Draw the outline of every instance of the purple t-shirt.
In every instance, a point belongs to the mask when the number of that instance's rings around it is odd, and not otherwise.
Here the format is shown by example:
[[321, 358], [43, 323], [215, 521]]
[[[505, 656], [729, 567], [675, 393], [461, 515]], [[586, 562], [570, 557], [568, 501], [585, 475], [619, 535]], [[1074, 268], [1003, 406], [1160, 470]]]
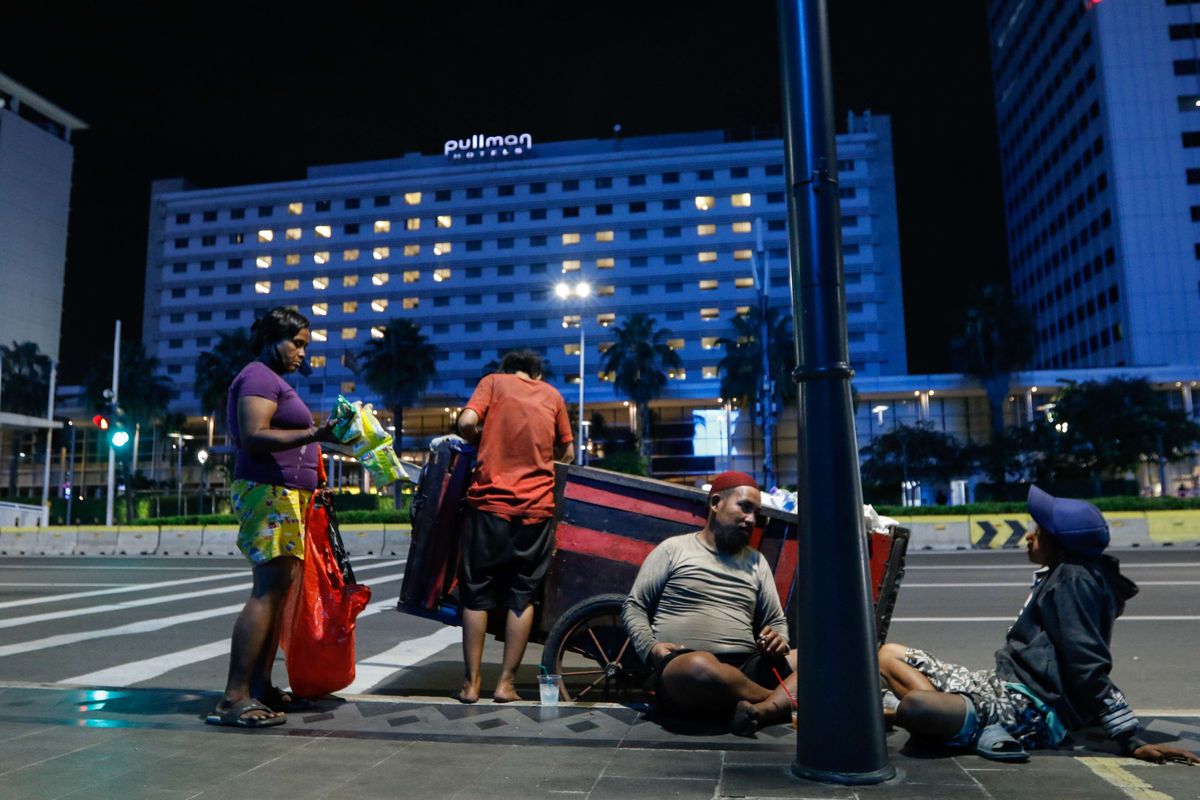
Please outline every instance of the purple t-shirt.
[[234, 478], [292, 488], [311, 490], [317, 487], [317, 445], [310, 444], [290, 449], [259, 455], [249, 454], [242, 445], [237, 416], [238, 401], [242, 397], [251, 396], [262, 397], [277, 403], [277, 408], [269, 423], [269, 428], [286, 430], [307, 429], [314, 423], [311, 412], [292, 387], [279, 375], [262, 362], [254, 361], [244, 367], [230, 385], [227, 402], [227, 424], [231, 437], [238, 446]]

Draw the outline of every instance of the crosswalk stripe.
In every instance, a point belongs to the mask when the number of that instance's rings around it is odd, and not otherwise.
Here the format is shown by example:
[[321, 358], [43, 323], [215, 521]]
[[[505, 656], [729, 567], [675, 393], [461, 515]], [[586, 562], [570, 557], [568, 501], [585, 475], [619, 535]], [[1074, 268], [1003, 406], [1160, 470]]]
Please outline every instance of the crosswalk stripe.
[[447, 627], [423, 637], [405, 641], [390, 649], [373, 657], [362, 660], [357, 663], [355, 681], [341, 691], [350, 694], [363, 693], [376, 686], [401, 669], [411, 666], [441, 651], [450, 646], [461, 642], [461, 631], [456, 627]]
[[[51, 636], [39, 639], [5, 645], [0, 645], [0, 657], [8, 656], [68, 645], [95, 639], [156, 632], [174, 626], [239, 612], [245, 603], [236, 604], [135, 622], [111, 628], [89, 630]], [[372, 582], [371, 586], [398, 581], [404, 578], [402, 574], [379, 579]]]
[[[211, 596], [218, 594], [249, 590], [251, 583], [239, 583], [226, 586], [206, 588], [194, 591], [121, 601], [110, 604], [48, 612], [5, 619], [0, 619], [0, 629], [8, 628], [49, 621], [132, 609], [146, 606]], [[405, 564], [406, 559], [364, 565], [358, 568], [358, 572]], [[246, 575], [244, 571], [236, 574], [242, 577]]]
[[[227, 637], [213, 642], [149, 658], [128, 662], [88, 673], [59, 680], [58, 684], [116, 687], [125, 687], [156, 678], [174, 669], [213, 658], [229, 656], [231, 639]], [[386, 609], [395, 608], [395, 599], [373, 602], [359, 615], [358, 619], [373, 615]]]
[[248, 572], [244, 569], [220, 574], [142, 584], [125, 585], [107, 589], [67, 593], [50, 596], [0, 602], [0, 609], [12, 608], [60, 601], [150, 590], [234, 578], [245, 578]]

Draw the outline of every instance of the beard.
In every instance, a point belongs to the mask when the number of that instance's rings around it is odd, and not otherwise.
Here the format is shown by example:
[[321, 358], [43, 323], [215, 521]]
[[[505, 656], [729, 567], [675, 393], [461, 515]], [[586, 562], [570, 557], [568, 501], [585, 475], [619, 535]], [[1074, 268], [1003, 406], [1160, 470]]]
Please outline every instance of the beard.
[[719, 528], [714, 530], [714, 540], [718, 549], [724, 554], [736, 554], [749, 544], [750, 533], [737, 526], [733, 526], [729, 528]]

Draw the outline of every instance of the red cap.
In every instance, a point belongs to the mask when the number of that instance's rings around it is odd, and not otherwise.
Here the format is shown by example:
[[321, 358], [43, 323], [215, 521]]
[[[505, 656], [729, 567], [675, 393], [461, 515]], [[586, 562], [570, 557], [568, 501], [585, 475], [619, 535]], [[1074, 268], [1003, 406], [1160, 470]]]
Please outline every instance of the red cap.
[[728, 471], [722, 473], [712, 480], [709, 492], [710, 496], [727, 490], [741, 486], [747, 486], [758, 488], [758, 484], [753, 477], [743, 472], [737, 471]]

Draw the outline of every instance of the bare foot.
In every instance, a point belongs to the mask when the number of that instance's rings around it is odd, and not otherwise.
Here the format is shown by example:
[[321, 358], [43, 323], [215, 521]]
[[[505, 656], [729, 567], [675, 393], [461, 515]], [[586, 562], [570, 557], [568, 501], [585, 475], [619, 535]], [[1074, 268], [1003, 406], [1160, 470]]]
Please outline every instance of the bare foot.
[[453, 696], [462, 704], [472, 704], [477, 702], [479, 698], [479, 686], [468, 680], [464, 680], [462, 687], [458, 693]]
[[493, 702], [498, 703], [503, 703], [519, 701], [522, 699], [515, 689], [515, 686], [510, 682], [506, 681], [497, 684], [493, 694]]
[[753, 737], [760, 726], [759, 715], [754, 705], [748, 701], [743, 700], [738, 702], [730, 722], [731, 732], [738, 736]]

